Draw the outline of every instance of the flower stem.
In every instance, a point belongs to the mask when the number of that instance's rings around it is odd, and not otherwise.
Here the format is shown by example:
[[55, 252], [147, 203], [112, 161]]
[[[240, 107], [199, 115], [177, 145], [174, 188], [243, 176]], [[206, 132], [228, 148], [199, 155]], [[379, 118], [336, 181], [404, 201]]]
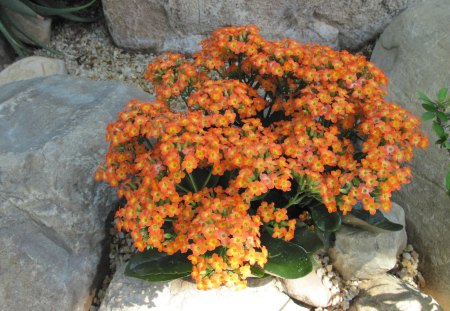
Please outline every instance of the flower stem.
[[178, 184], [177, 183], [176, 187], [185, 192], [188, 193], [191, 191], [186, 188]]
[[213, 168], [211, 166], [211, 169], [208, 176], [207, 177], [204, 183], [203, 184], [202, 188], [201, 189], [205, 188], [210, 179], [212, 175]]
[[187, 173], [191, 184], [194, 190], [194, 192], [198, 192], [198, 188], [196, 184], [194, 179], [190, 173]]

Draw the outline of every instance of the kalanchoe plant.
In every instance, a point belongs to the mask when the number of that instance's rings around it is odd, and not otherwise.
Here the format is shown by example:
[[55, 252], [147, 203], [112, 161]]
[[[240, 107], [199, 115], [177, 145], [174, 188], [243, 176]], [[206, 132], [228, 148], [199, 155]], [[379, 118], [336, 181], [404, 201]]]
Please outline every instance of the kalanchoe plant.
[[[189, 60], [179, 54], [164, 54], [148, 66], [146, 77], [154, 86], [156, 101], [150, 103], [131, 100], [115, 122], [108, 125], [107, 138], [110, 144], [105, 163], [97, 170], [97, 178], [119, 187], [118, 194], [126, 198], [126, 205], [116, 212], [117, 229], [129, 231], [139, 252], [127, 266], [126, 274], [153, 281], [166, 280], [191, 275], [200, 289], [214, 288], [222, 285], [244, 287], [249, 276], [263, 277], [267, 274], [288, 278], [298, 278], [309, 273], [312, 267], [309, 255], [319, 248], [330, 244], [333, 234], [343, 222], [376, 230], [397, 230], [403, 228], [386, 220], [380, 211], [389, 211], [391, 192], [410, 180], [411, 172], [404, 162], [411, 162], [413, 147], [427, 147], [427, 138], [418, 130], [419, 120], [402, 108], [383, 99], [387, 80], [383, 73], [363, 57], [317, 45], [303, 45], [288, 39], [273, 42], [264, 40], [255, 26], [220, 28], [201, 43], [202, 49]], [[177, 112], [170, 108], [185, 107]]]
[[[438, 138], [436, 144], [443, 148], [447, 150], [450, 156], [450, 97], [448, 93], [448, 88], [441, 88], [438, 92], [436, 101], [434, 101], [429, 98], [422, 92], [418, 92], [418, 96], [422, 103], [422, 107], [427, 111], [421, 116], [425, 120], [433, 120], [433, 124], [432, 127], [434, 131]], [[449, 170], [446, 176], [445, 182], [445, 186], [449, 195], [450, 195], [450, 165]]]
[[80, 5], [74, 6], [67, 6], [66, 1], [62, 0], [0, 0], [0, 31], [15, 51], [21, 57], [29, 54], [29, 47], [21, 39], [17, 34], [21, 35], [37, 46], [51, 51], [55, 53], [60, 53], [60, 52], [50, 49], [45, 46], [30, 34], [28, 29], [26, 29], [11, 16], [11, 12], [15, 12], [27, 16], [42, 19], [45, 17], [51, 17], [55, 16], [78, 22], [91, 22], [96, 18], [77, 15], [76, 13], [82, 12], [92, 7], [98, 0], [89, 0]]

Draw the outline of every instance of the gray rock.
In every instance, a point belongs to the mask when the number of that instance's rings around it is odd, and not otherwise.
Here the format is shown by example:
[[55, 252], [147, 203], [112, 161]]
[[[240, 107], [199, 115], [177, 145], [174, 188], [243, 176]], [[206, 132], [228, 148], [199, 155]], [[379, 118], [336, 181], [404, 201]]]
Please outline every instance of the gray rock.
[[280, 279], [282, 286], [284, 292], [292, 298], [293, 298], [314, 307], [326, 307], [330, 305], [331, 299], [333, 295], [328, 287], [324, 285], [319, 277], [316, 273], [316, 271], [313, 271], [304, 277], [296, 279]]
[[[328, 45], [337, 48], [356, 49], [376, 37], [394, 17], [416, 0], [378, 0], [368, 1], [360, 0], [336, 1], [320, 0], [316, 1], [300, 0], [265, 1], [255, 0], [230, 0], [226, 1], [204, 0], [199, 1], [189, 0], [131, 0], [127, 1], [115, 0], [102, 0], [103, 8], [108, 26], [114, 41], [118, 46], [135, 49], [152, 49], [158, 51], [176, 50], [183, 52], [192, 52], [199, 49], [197, 42], [217, 28], [229, 25], [256, 25], [260, 27], [262, 35], [268, 39], [278, 39], [282, 37], [288, 37], [304, 43], [311, 42]], [[131, 14], [122, 14], [126, 11]]]
[[[338, 270], [345, 279], [350, 279], [354, 277], [362, 279], [371, 278], [384, 273], [392, 269], [396, 263], [396, 258], [406, 246], [407, 240], [406, 232], [404, 228], [400, 231], [392, 232], [374, 233], [350, 227], [344, 226], [336, 233], [336, 239], [334, 247], [328, 251], [334, 267]], [[391, 212], [385, 215], [389, 220], [400, 224], [405, 225], [405, 217], [403, 209], [398, 204], [392, 203]]]
[[67, 73], [64, 61], [59, 59], [54, 59], [45, 57], [37, 56], [30, 56], [22, 59], [12, 64], [2, 71], [0, 73], [0, 86], [11, 82], [30, 79], [40, 77], [48, 76], [58, 74], [62, 75]]
[[151, 283], [138, 279], [124, 276], [124, 265], [115, 273], [99, 311], [197, 311], [208, 311], [212, 310], [223, 311], [248, 309], [266, 311], [303, 311], [310, 310], [296, 304], [286, 295], [278, 290], [274, 280], [270, 279], [259, 281], [258, 286], [251, 287], [238, 291], [232, 288], [223, 287], [219, 289], [203, 291], [197, 290], [195, 284], [181, 279], [168, 282]]
[[107, 147], [105, 140], [105, 128], [129, 99], [139, 97], [149, 99], [147, 93], [112, 82], [99, 82], [65, 76], [54, 76], [12, 83], [0, 87], [0, 281], [0, 310], [60, 310], [75, 311], [88, 309], [92, 296], [93, 285], [102, 250], [102, 241], [105, 236], [105, 220], [115, 198], [112, 190], [104, 184], [95, 182], [94, 174], [99, 163], [103, 160]]
[[391, 275], [386, 274], [374, 279], [364, 281], [360, 283], [360, 293], [357, 298], [353, 301], [349, 311], [376, 311], [380, 310], [387, 311], [436, 311], [443, 310], [432, 297], [422, 293], [410, 285]]
[[[385, 71], [390, 80], [388, 99], [397, 102], [419, 116], [424, 112], [415, 94], [419, 90], [433, 97], [441, 87], [450, 87], [450, 63], [449, 59], [450, 43], [450, 0], [429, 0], [409, 9], [394, 20], [382, 35], [376, 45], [371, 60], [380, 68]], [[431, 127], [431, 122], [424, 122], [422, 127], [429, 137], [430, 145], [426, 151], [416, 151], [412, 166], [413, 180], [394, 196], [395, 200], [405, 208], [409, 241], [421, 255], [420, 270], [423, 274], [427, 283], [426, 291], [432, 294], [445, 309], [450, 309], [450, 253], [449, 242], [445, 237], [450, 236], [450, 220], [448, 216], [450, 205], [450, 197], [445, 193], [444, 180], [450, 163], [448, 153], [434, 145], [436, 137]]]
[[[51, 34], [51, 30], [52, 18], [39, 18], [32, 16], [25, 15], [8, 9], [4, 9], [12, 20], [13, 19], [20, 29], [26, 33], [28, 37], [30, 37], [35, 41], [41, 44], [45, 45], [50, 42]], [[35, 44], [30, 40], [20, 32], [14, 29], [14, 34], [22, 41], [29, 44]]]
[[14, 53], [12, 49], [6, 39], [0, 33], [0, 71], [2, 71], [5, 67], [6, 66], [12, 62], [14, 58]]

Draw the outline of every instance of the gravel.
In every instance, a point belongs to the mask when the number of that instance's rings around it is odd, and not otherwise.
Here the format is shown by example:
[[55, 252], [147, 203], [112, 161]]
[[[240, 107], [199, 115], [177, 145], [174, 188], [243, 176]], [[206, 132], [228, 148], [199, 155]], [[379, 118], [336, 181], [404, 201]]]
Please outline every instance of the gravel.
[[36, 55], [62, 59], [65, 61], [66, 67], [69, 75], [84, 77], [94, 80], [111, 80], [120, 81], [126, 84], [140, 88], [145, 91], [150, 91], [149, 83], [142, 78], [149, 63], [154, 59], [155, 55], [149, 52], [127, 51], [114, 45], [103, 20], [98, 21], [90, 24], [76, 23], [67, 21], [56, 25], [52, 32], [52, 36], [49, 47], [63, 53], [65, 55], [58, 55], [50, 52], [44, 49], [38, 49], [33, 53]]

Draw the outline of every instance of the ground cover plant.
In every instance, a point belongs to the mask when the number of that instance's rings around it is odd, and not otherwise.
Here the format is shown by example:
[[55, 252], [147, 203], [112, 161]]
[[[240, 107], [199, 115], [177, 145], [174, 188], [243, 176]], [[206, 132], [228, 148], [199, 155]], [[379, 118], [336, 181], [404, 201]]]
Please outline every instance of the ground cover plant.
[[333, 233], [345, 222], [374, 230], [400, 230], [402, 226], [388, 221], [380, 211], [390, 212], [392, 192], [411, 179], [411, 170], [405, 163], [411, 161], [414, 147], [426, 148], [428, 141], [419, 128], [419, 120], [404, 109], [383, 99], [388, 78], [362, 56], [317, 45], [304, 45], [289, 39], [274, 42], [264, 40], [254, 26], [220, 28], [200, 43], [203, 48], [190, 59], [180, 54], [165, 54], [148, 66], [146, 77], [153, 85], [156, 98], [154, 102], [130, 101], [114, 122], [107, 126], [107, 139], [110, 144], [105, 162], [99, 167], [96, 177], [118, 188], [118, 195], [126, 199], [126, 204], [116, 212], [116, 228], [130, 233], [139, 252], [127, 266], [126, 274], [152, 281], [168, 280], [191, 275], [200, 290], [214, 288], [222, 285], [245, 287], [248, 276], [263, 277], [268, 274], [286, 278], [299, 278], [312, 270], [310, 253], [332, 242]]

